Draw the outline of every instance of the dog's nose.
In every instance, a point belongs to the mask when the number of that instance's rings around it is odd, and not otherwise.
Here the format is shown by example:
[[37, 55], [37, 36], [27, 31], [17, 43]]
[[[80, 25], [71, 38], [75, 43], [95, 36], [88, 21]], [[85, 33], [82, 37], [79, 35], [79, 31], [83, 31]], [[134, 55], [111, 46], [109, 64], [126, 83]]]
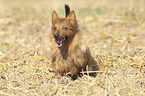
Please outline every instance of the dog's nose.
[[53, 36], [56, 38], [60, 37], [59, 36], [59, 34], [57, 33]]

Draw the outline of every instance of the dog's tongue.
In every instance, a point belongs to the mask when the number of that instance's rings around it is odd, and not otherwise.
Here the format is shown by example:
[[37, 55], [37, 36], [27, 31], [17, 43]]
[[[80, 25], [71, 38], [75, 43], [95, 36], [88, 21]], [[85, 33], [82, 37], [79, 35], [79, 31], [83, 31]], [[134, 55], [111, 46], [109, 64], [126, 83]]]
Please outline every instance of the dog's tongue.
[[60, 49], [60, 46], [61, 48], [65, 40], [65, 36], [64, 38], [58, 38], [55, 40], [57, 44], [56, 43], [57, 47], [59, 47]]
[[62, 47], [62, 44], [56, 44], [58, 48]]

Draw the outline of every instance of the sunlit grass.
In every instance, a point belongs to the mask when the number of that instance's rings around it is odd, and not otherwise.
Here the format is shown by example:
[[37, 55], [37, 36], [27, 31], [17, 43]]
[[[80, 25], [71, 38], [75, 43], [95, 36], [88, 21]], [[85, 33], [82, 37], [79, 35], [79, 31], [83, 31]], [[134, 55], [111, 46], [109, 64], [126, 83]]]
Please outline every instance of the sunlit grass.
[[[74, 96], [78, 95], [91, 96], [144, 96], [145, 94], [145, 42], [145, 31], [145, 6], [144, 8], [145, 1], [131, 0], [100, 0], [79, 0], [68, 1], [62, 0], [63, 1], [55, 0], [25, 0], [4, 0], [0, 2], [0, 95], [5, 96], [36, 96], [34, 95], [42, 96], [61, 95], [59, 96], [69, 95]], [[84, 76], [80, 78], [75, 81], [71, 81], [71, 79], [65, 76], [59, 76], [53, 72], [49, 63], [50, 58], [46, 58], [42, 48], [47, 44], [49, 44], [48, 39], [48, 32], [50, 32], [51, 22], [51, 14], [54, 9], [58, 12], [59, 16], [64, 17], [64, 7], [63, 9], [65, 3], [71, 5], [70, 7], [76, 11], [78, 21], [79, 25], [85, 36], [86, 42], [89, 47], [94, 58], [99, 65], [101, 70], [99, 70], [96, 79], [88, 76]]]

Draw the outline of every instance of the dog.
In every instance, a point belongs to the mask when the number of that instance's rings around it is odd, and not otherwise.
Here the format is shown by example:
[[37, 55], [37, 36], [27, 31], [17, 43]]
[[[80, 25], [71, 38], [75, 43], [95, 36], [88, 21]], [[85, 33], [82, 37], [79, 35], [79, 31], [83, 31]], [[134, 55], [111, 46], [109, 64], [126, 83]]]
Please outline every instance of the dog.
[[[65, 4], [65, 18], [59, 18], [55, 10], [52, 13], [52, 25], [51, 30], [52, 30], [49, 35], [51, 37], [49, 37], [51, 44], [50, 48], [51, 52], [51, 65], [54, 71], [59, 74], [61, 75], [65, 75], [66, 73], [70, 72], [71, 77], [73, 80], [77, 79], [78, 75], [79, 77], [82, 70], [85, 71], [97, 70], [98, 68], [95, 63], [95, 61], [92, 57], [89, 49], [84, 42], [83, 36], [83, 32], [80, 30], [76, 19], [76, 15], [74, 10], [73, 9], [70, 13], [70, 8], [69, 6]], [[95, 77], [96, 75], [95, 71], [94, 73], [89, 73], [89, 75]]]

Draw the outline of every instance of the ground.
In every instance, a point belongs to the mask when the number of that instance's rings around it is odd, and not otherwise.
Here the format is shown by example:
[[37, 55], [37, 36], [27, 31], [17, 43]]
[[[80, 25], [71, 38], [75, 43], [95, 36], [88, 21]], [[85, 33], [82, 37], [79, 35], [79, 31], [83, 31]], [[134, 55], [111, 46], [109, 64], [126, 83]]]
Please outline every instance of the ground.
[[[1, 0], [0, 3], [0, 96], [67, 96], [133, 96], [145, 96], [145, 0], [77, 0], [12, 0]], [[43, 47], [45, 44], [49, 44], [48, 39], [48, 33], [50, 32], [51, 24], [51, 15], [53, 10], [56, 10], [58, 12], [59, 16], [64, 17], [64, 4], [69, 4], [71, 8], [76, 12], [79, 25], [85, 36], [86, 42], [90, 49], [93, 57], [100, 66], [97, 77], [84, 76], [74, 81], [72, 81], [69, 77], [56, 75], [52, 70], [50, 64], [50, 58], [47, 58], [44, 56]]]

